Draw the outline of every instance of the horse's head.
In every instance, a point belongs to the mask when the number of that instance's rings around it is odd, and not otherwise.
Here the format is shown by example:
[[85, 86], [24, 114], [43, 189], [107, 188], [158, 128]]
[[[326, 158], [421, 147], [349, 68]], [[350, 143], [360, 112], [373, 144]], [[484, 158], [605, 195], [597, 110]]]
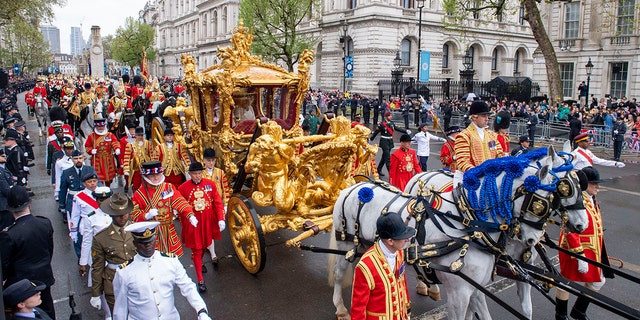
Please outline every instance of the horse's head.
[[580, 233], [584, 231], [588, 226], [589, 222], [588, 217], [583, 201], [582, 191], [578, 176], [573, 169], [572, 161], [574, 157], [569, 153], [564, 153], [556, 154], [550, 147], [549, 157], [552, 159], [553, 167], [552, 171], [556, 173], [560, 179], [554, 192], [554, 198], [552, 203], [552, 207], [554, 214], [559, 215], [565, 225], [571, 232]]
[[[558, 179], [550, 170], [551, 166], [545, 163], [539, 170], [529, 166], [532, 170], [527, 169], [522, 177], [522, 185], [517, 189], [514, 201], [514, 220], [515, 225], [511, 229], [512, 236], [517, 236], [520, 241], [527, 247], [531, 247], [538, 243], [546, 231], [547, 220], [552, 211], [551, 206], [553, 195]], [[529, 171], [533, 171], [528, 174]]]

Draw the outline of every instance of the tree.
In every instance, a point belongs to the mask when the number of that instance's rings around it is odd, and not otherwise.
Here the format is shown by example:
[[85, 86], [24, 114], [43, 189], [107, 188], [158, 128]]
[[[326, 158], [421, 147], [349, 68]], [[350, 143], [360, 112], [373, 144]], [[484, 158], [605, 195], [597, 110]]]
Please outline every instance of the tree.
[[104, 59], [113, 59], [112, 49], [111, 49], [113, 41], [114, 41], [114, 36], [112, 35], [108, 35], [102, 38], [103, 51]]
[[[556, 54], [542, 21], [538, 5], [539, 0], [519, 0], [520, 4], [524, 7], [524, 18], [528, 23], [531, 29], [533, 35], [545, 60], [549, 90], [549, 97], [553, 102], [558, 103], [562, 101], [562, 89], [559, 66]], [[518, 6], [514, 6], [506, 0], [444, 0], [444, 8], [447, 15], [443, 18], [448, 22], [444, 24], [450, 28], [461, 29], [466, 29], [465, 23], [469, 21], [469, 13], [479, 14], [483, 12], [487, 15], [500, 16], [509, 11], [509, 8], [518, 8]]]
[[2, 54], [2, 61], [5, 65], [19, 63], [22, 67], [22, 72], [28, 72], [33, 71], [44, 66], [48, 66], [52, 61], [52, 54], [49, 50], [49, 46], [36, 24], [21, 20], [16, 20], [3, 27], [4, 40], [4, 46], [0, 51]]
[[317, 40], [310, 35], [300, 34], [298, 30], [299, 25], [307, 19], [312, 19], [320, 14], [321, 0], [273, 0], [269, 1], [259, 0], [242, 0], [240, 4], [240, 17], [246, 26], [250, 27], [254, 35], [252, 50], [254, 54], [261, 55], [264, 60], [275, 63], [282, 61], [290, 72], [298, 61], [302, 52], [307, 49], [312, 49]]
[[[66, 5], [66, 0], [22, 0], [18, 1], [14, 0], [0, 0], [0, 26], [6, 26], [15, 21], [33, 21], [34, 19], [39, 22], [39, 21], [49, 20], [54, 16], [53, 11], [53, 6], [62, 6]], [[40, 25], [37, 22], [35, 25]]]
[[143, 59], [143, 52], [146, 52], [147, 59], [153, 61], [157, 53], [153, 46], [155, 30], [152, 27], [130, 17], [126, 19], [125, 27], [118, 27], [116, 34], [111, 43], [110, 49], [113, 59], [121, 62], [133, 68], [140, 65]]

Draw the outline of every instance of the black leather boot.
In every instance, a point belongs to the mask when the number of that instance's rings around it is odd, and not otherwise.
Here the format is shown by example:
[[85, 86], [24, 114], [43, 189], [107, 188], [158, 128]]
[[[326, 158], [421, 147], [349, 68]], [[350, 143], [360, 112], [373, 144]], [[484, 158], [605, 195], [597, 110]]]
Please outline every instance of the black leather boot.
[[562, 300], [558, 298], [556, 298], [555, 317], [556, 320], [568, 320], [567, 314], [568, 304], [568, 300]]
[[586, 311], [590, 303], [590, 301], [586, 298], [582, 297], [578, 297], [570, 313], [570, 315], [573, 319], [580, 320], [588, 320], [588, 317], [586, 315]]

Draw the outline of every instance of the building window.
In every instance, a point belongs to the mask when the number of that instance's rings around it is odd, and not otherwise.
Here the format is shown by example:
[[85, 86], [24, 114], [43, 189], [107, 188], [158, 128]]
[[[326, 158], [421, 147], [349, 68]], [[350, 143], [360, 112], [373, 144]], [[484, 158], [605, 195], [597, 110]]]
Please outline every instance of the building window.
[[[473, 7], [474, 9], [478, 9], [480, 6], [480, 1], [478, 0], [474, 0], [473, 3]], [[479, 19], [480, 15], [478, 10], [474, 10], [472, 14], [473, 14], [473, 19]]]
[[513, 70], [514, 76], [518, 76], [520, 73], [519, 67], [520, 63], [521, 55], [520, 50], [516, 51], [514, 58], [514, 63]]
[[406, 66], [410, 65], [411, 59], [410, 61], [411, 51], [411, 41], [407, 39], [403, 39], [401, 45], [401, 53], [402, 65]]
[[222, 17], [221, 15], [222, 25], [222, 33], [225, 34], [227, 33], [227, 9], [225, 6], [222, 11]]
[[498, 56], [499, 56], [498, 52], [498, 48], [494, 48], [493, 53], [492, 51], [491, 69], [493, 71], [499, 70], [498, 69]]
[[573, 97], [574, 77], [574, 63], [560, 63], [560, 76], [562, 85], [562, 89], [563, 97]]
[[357, 5], [357, 0], [347, 0], [348, 8], [346, 9], [355, 9]]
[[412, 0], [402, 0], [402, 7], [406, 9], [414, 8], [414, 1]]
[[442, 64], [442, 68], [449, 68], [449, 46], [448, 44], [444, 44], [443, 47], [443, 53]]
[[580, 16], [579, 12], [580, 10], [580, 2], [570, 2], [565, 4], [565, 17], [564, 28], [565, 26], [564, 34], [564, 38], [570, 39], [573, 38], [578, 38], [579, 26], [580, 20], [579, 22]]
[[214, 10], [212, 16], [211, 15], [212, 32], [214, 37], [218, 35], [218, 21], [217, 16], [218, 18], [217, 10]]
[[347, 56], [353, 56], [354, 52], [354, 46], [353, 39], [349, 37], [350, 38], [347, 38], [346, 48], [346, 52]]
[[524, 4], [521, 3], [519, 9], [519, 23], [520, 25], [524, 25], [525, 23], [525, 18], [524, 20], [525, 15], [525, 11]]
[[618, 3], [618, 8], [617, 23], [616, 30], [618, 35], [632, 35], [634, 32], [634, 20], [635, 4], [635, 0], [620, 0]]
[[611, 81], [610, 84], [611, 88], [610, 93], [612, 97], [622, 98], [626, 96], [626, 87], [628, 79], [628, 62], [615, 62], [611, 64], [611, 72], [610, 77]]
[[207, 33], [207, 22], [208, 24], [207, 14], [204, 14], [202, 22], [202, 38], [206, 38], [208, 36]]

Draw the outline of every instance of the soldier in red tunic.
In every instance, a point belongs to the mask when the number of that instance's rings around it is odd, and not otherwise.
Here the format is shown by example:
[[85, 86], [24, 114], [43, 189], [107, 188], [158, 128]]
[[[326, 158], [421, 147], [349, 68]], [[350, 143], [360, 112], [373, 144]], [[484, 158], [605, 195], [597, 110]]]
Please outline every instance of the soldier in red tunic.
[[[197, 285], [199, 292], [206, 292], [206, 286], [202, 274], [205, 269], [202, 260], [204, 254], [208, 246], [212, 243], [212, 239], [221, 240], [221, 233], [226, 227], [224, 212], [222, 201], [214, 182], [208, 179], [202, 179], [204, 167], [198, 162], [192, 162], [189, 167], [189, 173], [192, 179], [183, 183], [179, 188], [180, 193], [184, 196], [192, 207], [196, 218], [198, 222], [197, 226], [192, 226], [188, 224], [183, 224], [182, 235], [182, 240], [186, 246], [192, 250], [192, 258], [198, 281]], [[215, 255], [211, 257], [217, 262], [217, 258]]]
[[44, 83], [42, 79], [38, 79], [36, 83], [36, 85], [33, 90], [33, 95], [35, 99], [38, 95], [42, 97], [42, 99], [46, 102], [49, 107], [51, 107], [51, 103], [47, 98], [47, 90], [44, 85]]
[[120, 155], [121, 151], [119, 142], [115, 135], [107, 130], [106, 125], [106, 120], [102, 118], [94, 119], [94, 131], [88, 137], [85, 143], [85, 148], [91, 156], [91, 164], [95, 169], [99, 178], [106, 186], [110, 186], [116, 174], [116, 162], [114, 156]]
[[422, 172], [417, 157], [416, 152], [410, 148], [411, 138], [408, 134], [403, 134], [400, 139], [401, 147], [391, 154], [390, 161], [390, 168], [389, 183], [403, 191], [406, 185], [415, 174]]
[[186, 180], [184, 174], [190, 164], [190, 160], [185, 147], [180, 143], [174, 140], [174, 133], [171, 128], [167, 128], [164, 132], [165, 143], [157, 145], [155, 151], [154, 160], [160, 161], [163, 167], [167, 182], [173, 184], [176, 189]]
[[142, 164], [141, 171], [144, 182], [141, 188], [135, 191], [132, 200], [135, 206], [131, 214], [133, 222], [139, 222], [151, 220], [160, 222], [158, 229], [158, 239], [156, 243], [156, 247], [160, 252], [167, 253], [171, 253], [181, 257], [183, 252], [182, 245], [175, 228], [174, 223], [174, 211], [175, 211], [184, 229], [186, 224], [190, 224], [194, 227], [198, 226], [198, 221], [193, 212], [192, 208], [182, 195], [178, 189], [173, 187], [173, 185], [164, 181], [163, 167], [159, 161], [150, 161]]
[[497, 139], [501, 146], [505, 155], [509, 155], [511, 151], [510, 150], [510, 137], [508, 131], [510, 124], [511, 118], [511, 114], [507, 111], [501, 111], [497, 113], [497, 114], [494, 120], [494, 130], [497, 134]]
[[406, 283], [405, 266], [403, 258], [403, 249], [407, 243], [416, 233], [415, 229], [405, 225], [400, 215], [394, 212], [390, 212], [380, 216], [376, 223], [379, 240], [365, 252], [355, 268], [354, 275], [351, 308], [351, 320], [376, 319], [405, 320], [410, 318], [410, 297]]
[[[603, 226], [600, 208], [595, 198], [599, 190], [600, 176], [598, 171], [593, 167], [589, 166], [577, 171], [582, 186], [585, 180], [589, 183], [583, 194], [585, 207], [588, 214], [589, 224], [586, 230], [580, 234], [570, 232], [562, 227], [558, 244], [563, 248], [605, 265], [609, 265], [608, 257], [603, 239]], [[563, 276], [572, 281], [585, 283], [585, 287], [598, 292], [605, 283], [605, 277], [613, 278], [613, 274], [603, 273], [602, 269], [586, 262], [572, 257], [565, 253], [559, 252], [560, 271]], [[567, 309], [569, 293], [557, 287], [556, 296], [556, 319], [567, 319]], [[586, 312], [590, 302], [585, 296], [579, 296], [571, 311], [570, 316], [574, 319], [587, 319]]]
[[154, 151], [150, 142], [144, 138], [144, 129], [138, 126], [135, 130], [135, 141], [126, 144], [124, 155], [124, 173], [127, 181], [125, 181], [125, 192], [127, 192], [129, 187], [133, 186], [133, 190], [136, 190], [140, 188], [142, 181], [140, 173], [140, 165], [145, 162], [151, 161], [153, 157]]
[[447, 142], [442, 146], [440, 155], [440, 159], [444, 168], [448, 169], [451, 171], [456, 171], [456, 166], [454, 146], [455, 141], [456, 137], [462, 130], [457, 126], [450, 126], [446, 133], [448, 137]]
[[135, 75], [137, 76], [134, 76], [133, 81], [134, 86], [130, 88], [130, 95], [132, 100], [136, 99], [136, 98], [144, 93], [144, 88], [142, 85], [142, 79], [139, 75]]

